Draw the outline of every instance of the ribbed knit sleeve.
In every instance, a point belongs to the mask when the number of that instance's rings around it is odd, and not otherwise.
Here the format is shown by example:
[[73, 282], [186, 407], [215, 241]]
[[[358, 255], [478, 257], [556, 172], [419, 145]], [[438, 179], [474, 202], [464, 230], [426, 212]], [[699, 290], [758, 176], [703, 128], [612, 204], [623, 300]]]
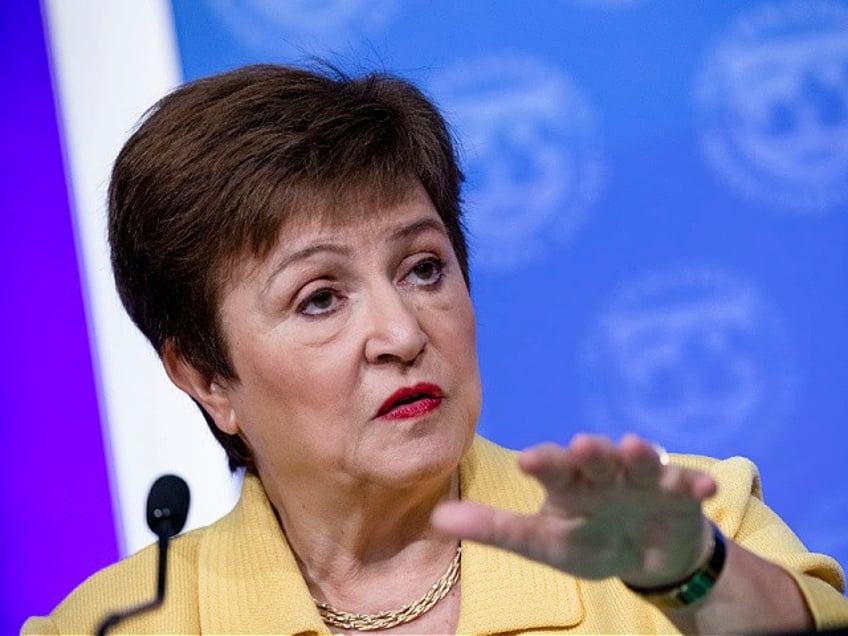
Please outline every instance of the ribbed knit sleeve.
[[810, 552], [786, 524], [764, 503], [758, 472], [755, 465], [747, 459], [736, 457], [721, 461], [699, 456], [676, 456], [676, 462], [711, 474], [718, 481], [719, 494], [705, 504], [705, 513], [712, 518], [726, 535], [752, 552], [782, 567], [795, 581], [804, 596], [817, 628], [821, 629], [848, 625], [848, 600], [843, 596], [845, 589], [844, 573], [838, 562], [826, 555]]

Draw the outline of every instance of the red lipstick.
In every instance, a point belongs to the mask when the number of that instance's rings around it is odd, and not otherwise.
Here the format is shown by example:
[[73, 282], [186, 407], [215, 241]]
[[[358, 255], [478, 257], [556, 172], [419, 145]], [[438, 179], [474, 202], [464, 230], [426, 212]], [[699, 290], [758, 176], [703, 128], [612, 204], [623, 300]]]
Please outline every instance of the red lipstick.
[[399, 389], [386, 399], [377, 411], [377, 418], [393, 420], [408, 419], [422, 416], [438, 408], [444, 396], [441, 388], [437, 385], [429, 383], [420, 383], [413, 386]]

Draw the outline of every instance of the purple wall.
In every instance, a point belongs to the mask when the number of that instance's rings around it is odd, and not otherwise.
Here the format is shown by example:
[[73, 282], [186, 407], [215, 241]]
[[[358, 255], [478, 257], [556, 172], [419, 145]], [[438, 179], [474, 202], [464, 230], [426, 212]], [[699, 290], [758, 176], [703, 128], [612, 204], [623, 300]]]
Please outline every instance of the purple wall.
[[104, 456], [99, 414], [75, 246], [43, 29], [38, 3], [31, 0], [5, 0], [0, 5], [3, 53], [2, 82], [0, 209], [4, 217], [0, 237], [0, 279], [2, 358], [0, 369], [0, 402], [2, 406], [5, 455], [0, 471], [3, 504], [0, 508], [0, 634], [16, 633], [26, 616], [47, 613], [80, 581], [118, 556]]

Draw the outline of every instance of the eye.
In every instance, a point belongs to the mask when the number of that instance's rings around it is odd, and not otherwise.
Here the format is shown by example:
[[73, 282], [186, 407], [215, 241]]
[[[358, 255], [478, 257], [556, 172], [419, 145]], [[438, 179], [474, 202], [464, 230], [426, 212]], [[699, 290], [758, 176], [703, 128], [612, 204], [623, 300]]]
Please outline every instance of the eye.
[[415, 286], [434, 286], [442, 280], [444, 271], [444, 264], [442, 260], [436, 257], [428, 257], [414, 264], [405, 280]]
[[311, 294], [303, 301], [297, 307], [298, 312], [304, 315], [311, 316], [316, 316], [325, 315], [331, 313], [337, 309], [340, 299], [335, 290], [328, 288], [322, 288]]

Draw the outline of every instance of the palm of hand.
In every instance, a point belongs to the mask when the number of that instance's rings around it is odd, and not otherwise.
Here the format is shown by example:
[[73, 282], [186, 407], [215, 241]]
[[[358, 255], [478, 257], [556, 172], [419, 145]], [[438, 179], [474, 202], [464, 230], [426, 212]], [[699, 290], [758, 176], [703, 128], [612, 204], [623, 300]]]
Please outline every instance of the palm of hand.
[[513, 551], [579, 577], [593, 579], [617, 576], [634, 585], [648, 587], [667, 584], [682, 578], [692, 571], [705, 550], [709, 529], [701, 513], [701, 501], [715, 493], [715, 482], [707, 475], [677, 466], [663, 465], [652, 444], [629, 435], [617, 446], [605, 438], [579, 435], [565, 449], [549, 443], [526, 451], [520, 458], [520, 467], [540, 482], [546, 490], [546, 500], [536, 515], [523, 516], [466, 502], [448, 502], [434, 513], [434, 524], [446, 532]]

